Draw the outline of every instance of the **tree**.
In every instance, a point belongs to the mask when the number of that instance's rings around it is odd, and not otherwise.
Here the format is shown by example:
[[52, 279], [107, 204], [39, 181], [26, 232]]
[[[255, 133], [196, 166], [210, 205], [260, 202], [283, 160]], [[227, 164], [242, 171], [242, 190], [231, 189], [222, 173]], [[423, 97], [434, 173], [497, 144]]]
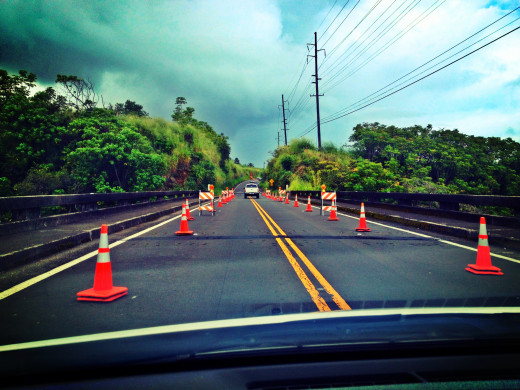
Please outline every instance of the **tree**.
[[234, 163], [236, 164], [240, 164], [240, 162], [238, 158], [238, 157], [234, 159]]
[[76, 191], [82, 192], [89, 191], [102, 192], [154, 190], [162, 187], [165, 180], [166, 163], [164, 157], [154, 152], [149, 140], [141, 134], [132, 126], [119, 120], [107, 110], [98, 109], [71, 122], [68, 127], [68, 131], [76, 136], [78, 140], [69, 150], [64, 150], [64, 157], [66, 165], [75, 181]]
[[102, 97], [96, 94], [92, 80], [85, 80], [73, 75], [63, 75], [57, 74], [56, 83], [60, 84], [66, 96], [69, 106], [76, 110], [76, 111], [91, 110], [96, 107], [100, 100], [103, 103]]
[[21, 70], [18, 75], [10, 75], [4, 70], [0, 70], [0, 151], [0, 177], [6, 178], [2, 183], [9, 183], [14, 186], [25, 179], [31, 169], [35, 172], [41, 169], [40, 165], [46, 165], [42, 169], [46, 171], [58, 171], [63, 164], [60, 157], [61, 150], [71, 140], [64, 128], [67, 119], [63, 112], [64, 108], [64, 98], [58, 95], [52, 87], [30, 96], [30, 90], [35, 84], [36, 78], [34, 74]]
[[[434, 191], [477, 194], [511, 195], [520, 193], [519, 159], [520, 151], [520, 144], [510, 139], [502, 140], [496, 136], [487, 138], [466, 135], [456, 130], [443, 129], [433, 131], [431, 124], [425, 127], [417, 126], [402, 128], [375, 123], [369, 124], [365, 123], [355, 127], [351, 138], [353, 155], [381, 164], [395, 175], [405, 179], [407, 191], [421, 191], [425, 188], [423, 184]], [[364, 164], [364, 170], [370, 167]], [[418, 183], [414, 189], [414, 183]]]
[[114, 107], [108, 107], [113, 110], [116, 116], [125, 115], [135, 115], [141, 117], [150, 115], [147, 112], [143, 110], [143, 106], [133, 101], [127, 100], [124, 104], [120, 103], [116, 103]]
[[176, 100], [176, 106], [174, 112], [171, 116], [173, 121], [179, 122], [180, 121], [184, 118], [183, 110], [182, 106], [188, 103], [184, 97], [177, 97]]
[[22, 98], [27, 99], [29, 98], [30, 91], [35, 85], [36, 75], [28, 72], [24, 70], [20, 70], [18, 75], [9, 75], [6, 70], [0, 69], [0, 110], [4, 110], [7, 103], [14, 98], [18, 99]]

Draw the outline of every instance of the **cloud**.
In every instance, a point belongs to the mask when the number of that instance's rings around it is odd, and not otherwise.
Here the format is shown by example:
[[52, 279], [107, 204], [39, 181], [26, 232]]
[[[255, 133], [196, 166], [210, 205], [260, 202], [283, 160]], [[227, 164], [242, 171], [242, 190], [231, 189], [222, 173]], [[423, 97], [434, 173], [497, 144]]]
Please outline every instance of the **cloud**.
[[[142, 104], [151, 115], [169, 119], [177, 96], [184, 96], [196, 110], [194, 115], [230, 137], [232, 156], [261, 166], [277, 143], [279, 106], [282, 92], [288, 98], [308, 55], [306, 43], [312, 42], [314, 29], [323, 21], [318, 33], [319, 38], [343, 5], [325, 1], [273, 0], [124, 1], [13, 0], [0, 3], [0, 67], [14, 72], [22, 68], [36, 73], [43, 84], [52, 84], [57, 74], [72, 74], [92, 80], [106, 101], [114, 103], [130, 99]], [[377, 121], [398, 125], [429, 124], [484, 134], [490, 123], [497, 125], [489, 135], [499, 132], [504, 135], [507, 128], [518, 124], [520, 55], [510, 48], [518, 45], [518, 32], [420, 83], [357, 113], [322, 126], [322, 141], [345, 142], [356, 123]], [[321, 116], [325, 117], [368, 95], [476, 31], [505, 13], [507, 2], [488, 1], [450, 1], [445, 3], [386, 51], [343, 83], [327, 92], [320, 100]], [[328, 83], [326, 68], [341, 55], [341, 50], [364, 39], [362, 33], [392, 1], [384, 0], [337, 51], [332, 50], [362, 18], [373, 4], [363, 1], [326, 44], [327, 60], [319, 53], [323, 86]], [[304, 108], [291, 117], [288, 135], [292, 139], [312, 127], [316, 117], [311, 79], [314, 70], [312, 62], [305, 69], [300, 86], [287, 105], [293, 110], [301, 96]], [[395, 34], [432, 4], [432, 0], [421, 2], [390, 34]], [[343, 18], [344, 12], [320, 40], [319, 48]], [[315, 140], [316, 129], [307, 134]]]

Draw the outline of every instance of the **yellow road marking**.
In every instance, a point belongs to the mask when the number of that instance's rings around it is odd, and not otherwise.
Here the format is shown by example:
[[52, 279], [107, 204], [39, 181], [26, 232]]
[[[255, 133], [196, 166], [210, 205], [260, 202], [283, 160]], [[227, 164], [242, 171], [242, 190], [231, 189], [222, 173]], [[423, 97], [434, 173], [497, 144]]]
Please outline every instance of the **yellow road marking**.
[[271, 232], [276, 239], [276, 240], [286, 257], [304, 286], [310, 295], [313, 301], [316, 305], [320, 311], [331, 311], [330, 307], [327, 304], [321, 296], [313, 284], [285, 244], [283, 242], [278, 236], [278, 235], [269, 222], [264, 216], [260, 210], [256, 202], [252, 201], [255, 207]]
[[[312, 263], [303, 253], [292, 241], [291, 239], [286, 237], [285, 239], [290, 246], [294, 250], [323, 287], [328, 294], [332, 296], [333, 300], [338, 306], [342, 310], [351, 310], [351, 308], [316, 268]], [[261, 206], [255, 201], [252, 201], [257, 204], [260, 209], [284, 237], [286, 234], [279, 226]]]
[[[351, 307], [346, 302], [317, 269], [305, 255], [294, 243], [290, 238], [284, 237], [285, 240], [296, 253], [304, 263], [328, 294], [331, 295], [332, 299], [341, 310], [351, 310]], [[269, 224], [266, 219], [266, 216], [272, 224], [282, 236], [286, 236], [286, 234], [280, 227], [260, 205], [255, 200], [251, 200], [254, 205], [257, 209], [273, 234], [273, 235], [277, 236], [277, 235], [273, 228]]]
[[323, 287], [332, 298], [333, 300], [341, 310], [351, 310], [351, 307], [347, 303], [322, 275], [315, 267], [312, 263], [301, 251], [292, 241], [290, 238], [285, 238], [291, 247], [298, 255], [305, 264]]

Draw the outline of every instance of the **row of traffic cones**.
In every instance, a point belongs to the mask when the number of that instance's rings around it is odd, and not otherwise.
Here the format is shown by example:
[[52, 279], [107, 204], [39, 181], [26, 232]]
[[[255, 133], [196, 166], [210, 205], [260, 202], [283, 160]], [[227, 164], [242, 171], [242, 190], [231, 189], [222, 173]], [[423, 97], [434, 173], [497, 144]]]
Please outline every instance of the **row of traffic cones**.
[[[105, 223], [101, 227], [99, 246], [96, 264], [94, 283], [92, 288], [78, 292], [77, 297], [77, 301], [111, 302], [128, 294], [128, 287], [121, 287], [113, 286], [109, 244], [108, 243], [108, 227]], [[501, 269], [492, 265], [485, 218], [481, 217], [480, 222], [479, 237], [476, 262], [475, 264], [468, 264], [466, 270], [474, 274], [499, 275], [504, 275]], [[175, 233], [177, 235], [191, 235], [194, 231], [190, 231], [188, 226], [187, 207], [183, 203], [182, 208], [181, 225], [180, 230]], [[356, 231], [371, 231], [366, 226], [366, 222], [364, 214], [364, 205], [362, 202], [361, 209], [360, 224]], [[337, 218], [334, 207], [331, 211], [331, 215]], [[308, 210], [310, 207], [310, 196], [308, 202]]]
[[[477, 274], [504, 275], [501, 269], [492, 265], [485, 218], [481, 217], [480, 222], [479, 235], [479, 239], [477, 251], [477, 259], [475, 264], [468, 264], [466, 270], [472, 273]], [[364, 203], [361, 203], [359, 226], [355, 228], [356, 231], [361, 232], [369, 232], [372, 230], [367, 227], [365, 214]], [[330, 221], [338, 221], [337, 212], [336, 214], [337, 207], [334, 199], [331, 208], [331, 213], [328, 219]], [[305, 212], [313, 212], [309, 195], [307, 206]], [[294, 207], [299, 207], [297, 195], [295, 195]], [[287, 196], [286, 204], [290, 203]]]
[[[477, 259], [475, 264], [468, 264], [466, 270], [471, 273], [478, 274], [503, 275], [502, 269], [492, 265], [486, 225], [485, 218], [481, 217], [480, 222], [479, 235], [479, 239], [477, 251]], [[359, 226], [355, 228], [356, 231], [361, 232], [369, 232], [372, 230], [367, 227], [365, 214], [364, 203], [361, 203]], [[337, 212], [336, 214], [337, 207], [334, 199], [331, 208], [331, 213], [328, 219], [330, 221], [338, 221]], [[313, 212], [309, 195], [306, 212]], [[295, 195], [295, 202], [293, 207], [299, 207], [297, 199], [297, 195]], [[289, 203], [287, 199], [286, 204]]]
[[218, 205], [219, 208], [223, 207], [223, 205], [228, 203], [232, 201], [231, 200], [235, 198], [235, 196], [233, 192], [232, 194], [228, 194], [224, 196], [219, 196], [219, 200]]
[[[367, 227], [364, 207], [364, 203], [361, 203], [361, 207], [359, 225], [355, 230], [362, 232], [369, 232], [372, 230]], [[330, 221], [339, 221], [337, 214], [337, 206], [335, 200], [332, 200], [331, 213], [328, 219]], [[312, 212], [311, 201], [310, 196], [308, 196], [308, 200], [307, 207], [305, 212]], [[294, 207], [299, 207], [298, 198], [297, 200], [297, 193], [295, 196]], [[287, 195], [285, 204], [289, 204], [289, 196]]]

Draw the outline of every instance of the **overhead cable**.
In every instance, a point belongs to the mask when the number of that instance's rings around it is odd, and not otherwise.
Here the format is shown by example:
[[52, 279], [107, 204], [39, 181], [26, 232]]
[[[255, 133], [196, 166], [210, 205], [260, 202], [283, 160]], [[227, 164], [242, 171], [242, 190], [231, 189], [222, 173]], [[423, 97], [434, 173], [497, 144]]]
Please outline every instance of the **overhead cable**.
[[323, 120], [322, 123], [326, 123], [331, 122], [361, 110], [399, 92], [406, 88], [407, 88], [444, 69], [465, 58], [486, 47], [504, 37], [519, 29], [520, 29], [520, 26], [515, 28], [487, 43], [470, 52], [447, 64], [408, 84], [377, 99], [358, 108], [352, 110], [341, 115], [333, 114], [328, 117], [332, 117], [327, 120]]

